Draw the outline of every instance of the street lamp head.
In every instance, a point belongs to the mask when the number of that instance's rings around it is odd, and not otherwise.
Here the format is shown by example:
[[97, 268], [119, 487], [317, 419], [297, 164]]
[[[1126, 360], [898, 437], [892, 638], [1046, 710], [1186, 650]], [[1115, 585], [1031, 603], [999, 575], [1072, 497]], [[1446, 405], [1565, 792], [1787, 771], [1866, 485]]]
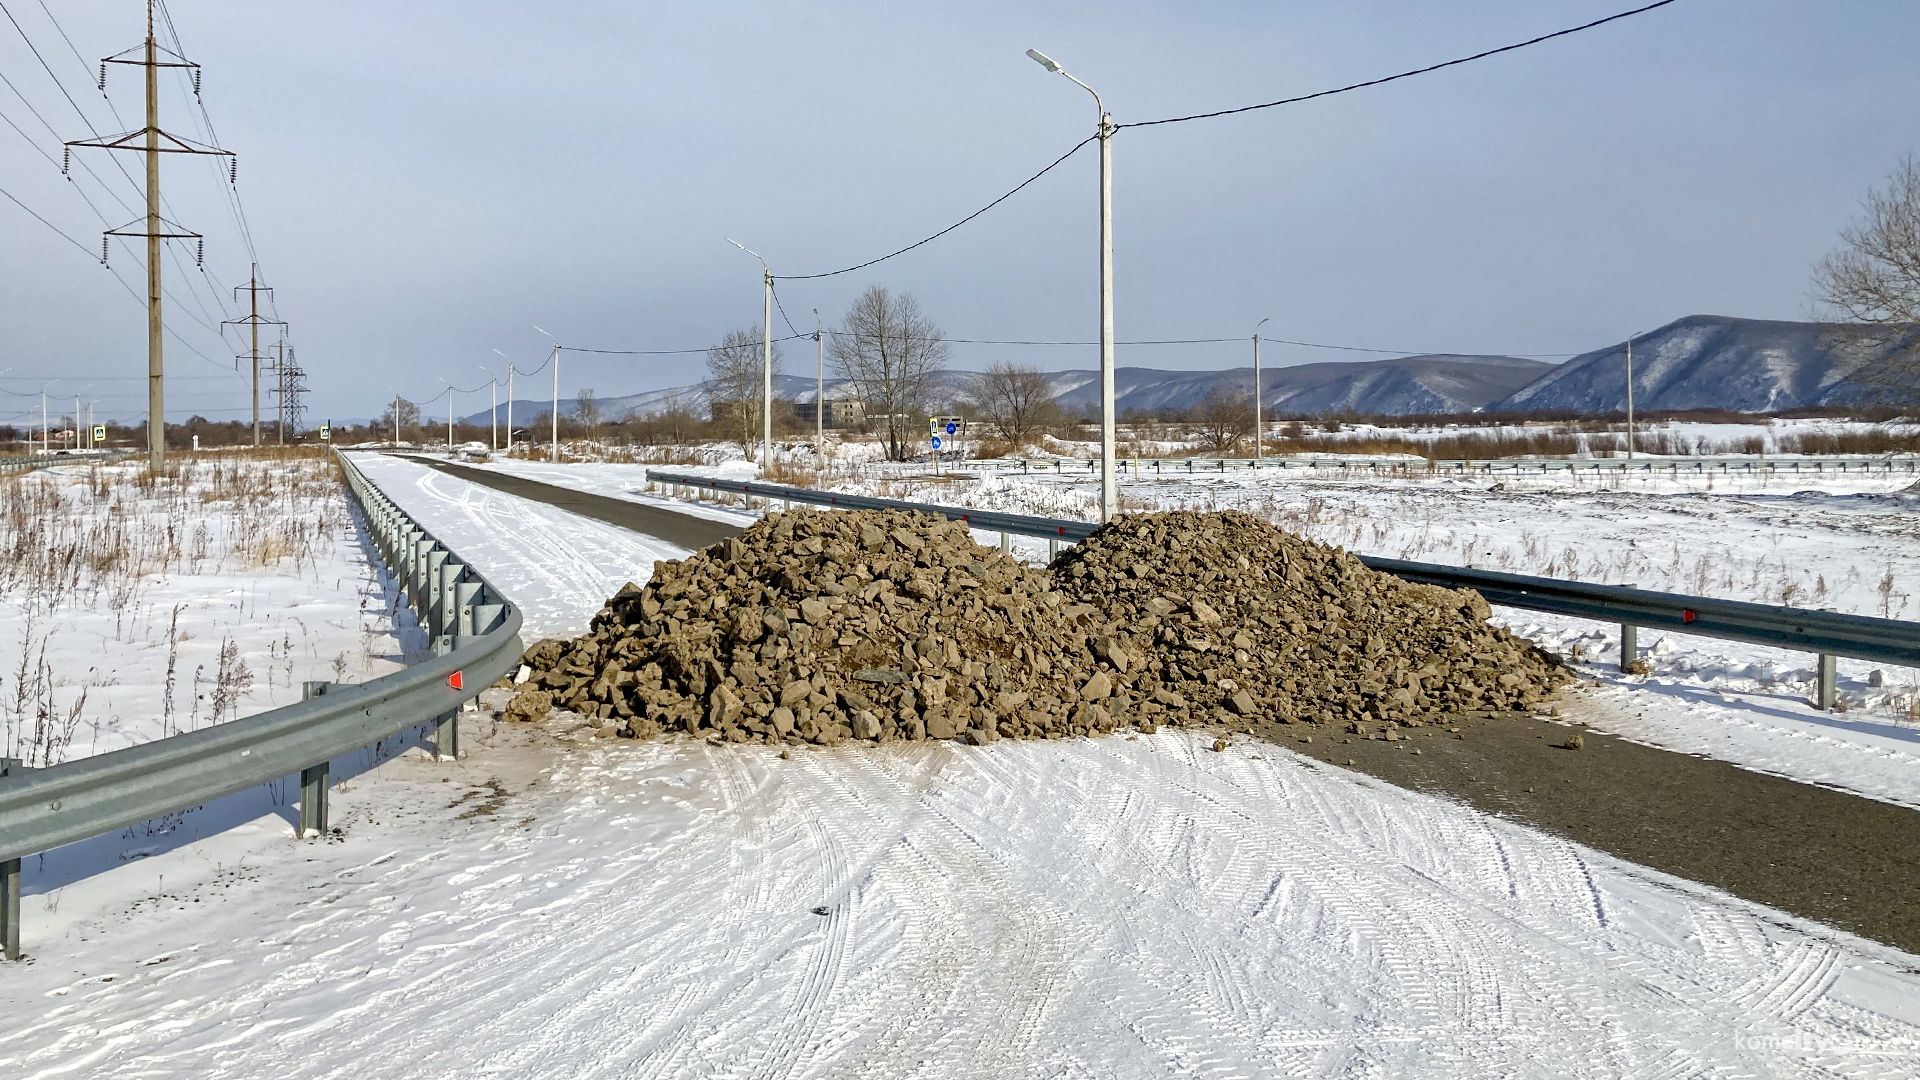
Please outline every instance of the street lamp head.
[[762, 256], [735, 240], [723, 237], [728, 243], [732, 244], [741, 250], [751, 255], [762, 262], [763, 269], [770, 277], [770, 268]]
[[1265, 322], [1270, 321], [1270, 318], [1263, 318], [1256, 326], [1256, 334], [1260, 327], [1264, 326]]
[[1025, 53], [1051, 73], [1064, 74], [1064, 69], [1054, 60], [1042, 53], [1034, 49], [1028, 49]]

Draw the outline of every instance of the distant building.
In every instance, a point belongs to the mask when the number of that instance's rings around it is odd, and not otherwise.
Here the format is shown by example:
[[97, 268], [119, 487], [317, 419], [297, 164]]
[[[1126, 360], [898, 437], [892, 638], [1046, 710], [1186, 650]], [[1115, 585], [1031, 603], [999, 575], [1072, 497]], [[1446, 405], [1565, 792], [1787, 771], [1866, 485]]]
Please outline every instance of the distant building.
[[[864, 403], [853, 398], [829, 398], [824, 401], [825, 410], [823, 424], [827, 427], [846, 427], [861, 423], [867, 418]], [[817, 402], [795, 402], [795, 415], [802, 423], [811, 424], [816, 422]]]

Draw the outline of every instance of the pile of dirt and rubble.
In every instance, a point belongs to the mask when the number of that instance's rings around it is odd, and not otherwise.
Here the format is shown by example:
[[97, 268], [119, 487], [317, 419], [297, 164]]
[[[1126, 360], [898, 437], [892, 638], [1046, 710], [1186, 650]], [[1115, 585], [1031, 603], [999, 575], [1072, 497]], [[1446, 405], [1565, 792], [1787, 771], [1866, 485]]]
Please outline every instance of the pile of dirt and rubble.
[[1370, 569], [1350, 554], [1309, 542], [1241, 512], [1176, 512], [1121, 517], [1060, 557], [1051, 569], [1060, 590], [1096, 608], [1129, 653], [1151, 658], [1133, 684], [1142, 699], [1165, 706], [1169, 716], [1235, 717], [1316, 723], [1380, 720], [1417, 724], [1426, 716], [1468, 710], [1525, 708], [1543, 699], [1569, 678], [1558, 658], [1488, 622], [1489, 606], [1476, 592], [1411, 583]]
[[682, 560], [658, 563], [648, 586], [626, 585], [594, 619], [591, 633], [570, 642], [542, 641], [524, 654], [528, 675], [506, 711], [510, 718], [537, 719], [556, 706], [585, 715], [604, 733], [644, 737], [675, 729], [743, 741], [835, 743], [846, 740], [1048, 737], [1258, 717], [1310, 723], [1377, 719], [1416, 723], [1422, 715], [1461, 709], [1509, 708], [1539, 700], [1564, 678], [1555, 659], [1485, 622], [1487, 606], [1476, 594], [1408, 584], [1240, 513], [1123, 516], [1042, 571], [974, 543], [964, 525], [911, 512], [798, 512], [770, 514], [740, 535]]
[[536, 674], [539, 692], [517, 694], [508, 715], [540, 715], [549, 704], [592, 715], [608, 726], [644, 737], [662, 729], [717, 732], [734, 741], [957, 738], [983, 743], [1001, 735], [1037, 736], [1111, 730], [1129, 703], [1123, 681], [1098, 673], [1086, 628], [1094, 610], [1056, 591], [1048, 574], [972, 542], [965, 526], [906, 511], [815, 512], [771, 513], [739, 536], [682, 560], [659, 563], [648, 586], [628, 585], [595, 617], [591, 633], [571, 642], [543, 641], [528, 650], [524, 661]]

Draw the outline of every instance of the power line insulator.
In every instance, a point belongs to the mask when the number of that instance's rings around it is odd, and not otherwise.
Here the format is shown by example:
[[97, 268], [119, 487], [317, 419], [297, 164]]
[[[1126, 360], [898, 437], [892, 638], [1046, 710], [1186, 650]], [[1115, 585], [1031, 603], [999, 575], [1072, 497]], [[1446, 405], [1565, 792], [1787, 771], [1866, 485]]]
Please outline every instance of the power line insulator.
[[237, 156], [230, 159], [230, 185], [237, 185]]
[[71, 159], [71, 147], [63, 147], [63, 158], [61, 172], [65, 175], [69, 175]]
[[197, 99], [201, 95], [202, 70], [196, 67], [193, 73], [193, 91]]
[[196, 265], [204, 267], [204, 238], [200, 238], [197, 242]]
[[101, 262], [103, 266], [107, 266], [109, 257], [110, 245], [110, 239], [103, 236], [102, 241], [102, 249]]
[[100, 64], [99, 68], [98, 89], [104, 92], [104, 89], [107, 77], [107, 63], [103, 60]]

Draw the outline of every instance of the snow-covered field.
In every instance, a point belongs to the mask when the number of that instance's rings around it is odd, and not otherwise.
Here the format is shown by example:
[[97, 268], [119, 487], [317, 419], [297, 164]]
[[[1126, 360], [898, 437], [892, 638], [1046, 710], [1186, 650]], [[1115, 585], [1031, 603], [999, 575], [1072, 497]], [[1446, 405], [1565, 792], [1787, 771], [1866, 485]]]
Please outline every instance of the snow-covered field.
[[[475, 724], [473, 757], [454, 765], [402, 758], [351, 782], [334, 800], [343, 835], [324, 844], [237, 832], [130, 864], [85, 882], [90, 912], [62, 915], [59, 935], [35, 937], [57, 896], [28, 896], [29, 964], [0, 973], [0, 1073], [27, 1078], [79, 1075], [636, 1076], [1690, 1075], [1694, 1074], [1911, 1076], [1920, 1066], [1920, 972], [1912, 957], [1255, 741], [1214, 753], [1189, 733], [971, 748], [928, 743], [830, 751], [541, 737], [521, 728]], [[397, 460], [366, 464], [375, 480], [503, 588], [543, 588], [556, 623], [589, 614], [630, 568], [660, 557], [658, 546]]]
[[37, 767], [144, 742], [298, 701], [303, 680], [361, 681], [398, 669], [401, 658], [388, 597], [380, 591], [331, 462], [317, 457], [256, 458], [212, 453], [186, 457], [174, 477], [149, 485], [140, 465], [63, 465], [0, 480], [0, 753]]

